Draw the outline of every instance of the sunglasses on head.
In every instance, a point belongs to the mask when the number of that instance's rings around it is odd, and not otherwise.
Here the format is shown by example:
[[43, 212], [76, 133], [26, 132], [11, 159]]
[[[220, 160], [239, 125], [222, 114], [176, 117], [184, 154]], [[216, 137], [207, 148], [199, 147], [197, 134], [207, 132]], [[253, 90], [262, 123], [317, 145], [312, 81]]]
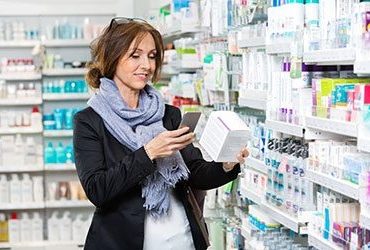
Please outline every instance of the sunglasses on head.
[[135, 18], [119, 17], [114, 17], [116, 18], [112, 18], [110, 24], [108, 28], [108, 31], [115, 25], [123, 24], [133, 22], [138, 22], [147, 23], [147, 21], [143, 19], [139, 18]]

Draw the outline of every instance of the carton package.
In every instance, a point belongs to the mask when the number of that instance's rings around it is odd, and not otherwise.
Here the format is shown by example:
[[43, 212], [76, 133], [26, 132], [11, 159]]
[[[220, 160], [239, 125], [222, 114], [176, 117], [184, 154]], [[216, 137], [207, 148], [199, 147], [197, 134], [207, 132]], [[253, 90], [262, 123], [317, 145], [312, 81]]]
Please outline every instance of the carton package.
[[231, 111], [215, 111], [211, 113], [203, 132], [200, 141], [201, 146], [215, 162], [237, 162], [237, 155], [243, 147], [247, 145], [248, 140], [250, 136], [250, 131], [247, 125], [240, 118], [237, 114]]

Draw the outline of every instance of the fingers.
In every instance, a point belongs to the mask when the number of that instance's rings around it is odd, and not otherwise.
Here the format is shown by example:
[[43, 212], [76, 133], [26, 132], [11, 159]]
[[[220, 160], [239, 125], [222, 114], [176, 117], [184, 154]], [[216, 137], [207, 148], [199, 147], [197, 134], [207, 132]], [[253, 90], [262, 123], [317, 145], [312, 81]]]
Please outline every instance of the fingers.
[[191, 138], [181, 143], [175, 144], [174, 147], [176, 150], [180, 150], [184, 148], [188, 145], [192, 143], [194, 141], [194, 137], [191, 137]]
[[237, 159], [240, 164], [243, 164], [245, 161], [245, 157], [246, 159], [249, 155], [249, 152], [247, 148], [243, 148], [239, 153], [237, 156]]
[[173, 139], [173, 142], [176, 143], [180, 144], [185, 142], [189, 140], [191, 140], [195, 138], [195, 134], [193, 133], [190, 133], [183, 135]]
[[189, 131], [189, 127], [184, 127], [176, 130], [170, 131], [165, 132], [167, 133], [169, 137], [178, 137]]

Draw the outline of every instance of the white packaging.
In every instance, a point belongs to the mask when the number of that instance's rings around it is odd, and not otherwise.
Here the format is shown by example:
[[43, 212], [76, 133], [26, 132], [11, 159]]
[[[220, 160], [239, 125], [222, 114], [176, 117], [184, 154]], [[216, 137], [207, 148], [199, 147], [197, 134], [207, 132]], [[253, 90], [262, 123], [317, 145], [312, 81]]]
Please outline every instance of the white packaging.
[[31, 221], [27, 213], [23, 212], [22, 215], [22, 217], [20, 221], [20, 229], [21, 241], [24, 242], [30, 242], [32, 239], [32, 226]]
[[33, 165], [37, 164], [37, 150], [35, 141], [33, 137], [27, 137], [26, 140], [25, 157], [25, 164], [28, 165]]
[[60, 232], [60, 219], [58, 219], [56, 210], [48, 220], [47, 224], [48, 230], [48, 240], [51, 241], [59, 241], [61, 233]]
[[15, 156], [13, 157], [17, 158], [16, 163], [13, 165], [20, 166], [24, 165], [24, 144], [22, 138], [20, 134], [17, 134], [15, 138]]
[[85, 233], [85, 229], [84, 222], [82, 219], [82, 215], [80, 214], [78, 214], [72, 224], [72, 240], [76, 242], [82, 242], [84, 241]]
[[33, 184], [33, 200], [36, 202], [45, 200], [44, 199], [44, 194], [43, 177], [41, 176], [35, 176], [32, 178]]
[[43, 239], [43, 222], [40, 216], [40, 213], [36, 212], [34, 212], [33, 215], [33, 217], [31, 221], [32, 227], [32, 241], [42, 241]]
[[22, 174], [23, 178], [21, 184], [22, 201], [25, 202], [32, 202], [33, 200], [33, 184], [29, 174]]
[[70, 212], [66, 211], [65, 211], [61, 220], [60, 227], [60, 239], [63, 241], [71, 241], [72, 237], [72, 221], [70, 217]]
[[20, 203], [22, 199], [21, 198], [21, 182], [17, 174], [13, 174], [11, 175], [10, 186], [10, 202], [13, 203]]
[[0, 175], [0, 202], [1, 204], [5, 204], [9, 202], [9, 191], [10, 193], [9, 186], [9, 181], [8, 183], [6, 175]]
[[215, 111], [211, 113], [200, 140], [200, 144], [207, 152], [214, 161], [219, 162], [237, 162], [237, 156], [241, 149], [247, 145], [248, 140], [250, 136], [250, 132], [248, 127], [240, 118], [236, 113], [229, 111]]
[[8, 222], [9, 236], [9, 242], [13, 243], [18, 242], [20, 242], [20, 221], [18, 218], [16, 213], [13, 213], [12, 212], [11, 217]]

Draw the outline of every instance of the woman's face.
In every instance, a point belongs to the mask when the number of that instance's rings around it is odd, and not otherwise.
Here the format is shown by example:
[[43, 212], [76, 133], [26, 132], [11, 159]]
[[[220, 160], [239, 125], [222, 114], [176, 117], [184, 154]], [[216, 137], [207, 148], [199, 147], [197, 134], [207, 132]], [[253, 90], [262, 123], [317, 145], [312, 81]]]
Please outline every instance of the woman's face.
[[114, 78], [118, 78], [119, 82], [129, 88], [133, 90], [140, 90], [144, 88], [149, 80], [151, 79], [156, 67], [156, 60], [157, 53], [154, 40], [151, 34], [147, 33], [135, 49], [135, 39], [132, 43], [127, 53], [122, 57], [118, 63], [115, 74]]

